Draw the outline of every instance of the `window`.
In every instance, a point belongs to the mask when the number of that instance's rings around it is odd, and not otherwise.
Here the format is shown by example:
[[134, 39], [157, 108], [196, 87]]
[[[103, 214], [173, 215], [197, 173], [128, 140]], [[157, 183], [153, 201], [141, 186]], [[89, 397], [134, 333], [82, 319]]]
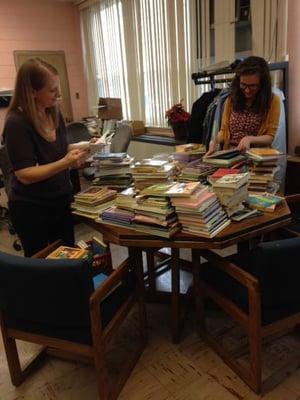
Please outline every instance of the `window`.
[[171, 1], [167, 0], [134, 0], [130, 1], [116, 0], [104, 0], [81, 11], [82, 32], [84, 44], [91, 107], [97, 105], [97, 97], [118, 97], [122, 98], [123, 117], [127, 119], [143, 119], [148, 126], [166, 126], [165, 111], [172, 105], [182, 100], [186, 108], [190, 109], [195, 96], [195, 90], [190, 74], [196, 70], [194, 8], [196, 3], [192, 0]]

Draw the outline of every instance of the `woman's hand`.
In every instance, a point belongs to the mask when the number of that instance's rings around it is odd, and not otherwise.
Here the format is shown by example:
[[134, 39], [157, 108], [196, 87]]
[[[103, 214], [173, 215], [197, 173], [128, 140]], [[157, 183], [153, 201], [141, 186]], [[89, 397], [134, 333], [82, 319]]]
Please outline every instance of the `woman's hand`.
[[212, 154], [219, 149], [219, 144], [217, 143], [213, 140], [212, 141], [211, 140], [209, 144], [209, 148], [208, 150], [203, 157], [203, 158], [207, 158], [206, 157]]
[[237, 151], [238, 150], [242, 152], [246, 152], [245, 151], [250, 149], [252, 142], [252, 136], [246, 136], [242, 138], [237, 147]]
[[88, 156], [88, 150], [73, 149], [68, 152], [64, 158], [68, 167], [73, 168], [78, 168], [82, 166], [85, 162], [85, 161]]

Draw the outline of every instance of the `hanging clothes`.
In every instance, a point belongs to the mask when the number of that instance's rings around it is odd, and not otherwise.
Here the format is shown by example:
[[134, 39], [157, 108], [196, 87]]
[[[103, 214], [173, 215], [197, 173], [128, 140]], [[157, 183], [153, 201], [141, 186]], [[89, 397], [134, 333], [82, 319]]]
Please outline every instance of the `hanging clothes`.
[[216, 89], [211, 91], [203, 93], [193, 104], [192, 108], [191, 115], [189, 122], [189, 132], [187, 140], [187, 143], [203, 143], [203, 125], [204, 119], [206, 115], [207, 109], [215, 97], [220, 93], [220, 89]]

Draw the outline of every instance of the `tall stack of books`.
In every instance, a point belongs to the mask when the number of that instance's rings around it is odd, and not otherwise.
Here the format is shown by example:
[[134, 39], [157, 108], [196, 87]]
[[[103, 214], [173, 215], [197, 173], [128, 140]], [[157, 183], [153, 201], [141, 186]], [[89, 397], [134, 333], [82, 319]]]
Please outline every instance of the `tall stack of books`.
[[251, 148], [246, 152], [248, 157], [251, 161], [251, 164], [249, 168], [250, 173], [249, 186], [249, 191], [264, 192], [273, 189], [273, 184], [275, 175], [278, 168], [278, 163], [279, 159], [283, 154], [277, 150], [272, 148]]
[[215, 193], [209, 191], [208, 186], [201, 185], [199, 182], [181, 182], [173, 185], [167, 192], [171, 199], [172, 206], [175, 207], [179, 222], [182, 226], [182, 232], [202, 236], [206, 238], [211, 238], [218, 234], [222, 230], [229, 225], [230, 221], [222, 207]]
[[111, 190], [106, 187], [96, 186], [90, 186], [90, 187], [80, 192], [74, 196], [74, 201], [71, 205], [72, 209], [73, 209], [72, 214], [79, 215], [94, 219], [98, 218], [104, 210], [112, 205], [117, 193], [115, 190]]
[[133, 180], [130, 169], [130, 165], [131, 165], [134, 159], [126, 153], [96, 153], [93, 157], [92, 167], [93, 166], [96, 168], [95, 177], [93, 184], [106, 186], [112, 189], [115, 189], [119, 191], [124, 189], [128, 187], [132, 184]]
[[173, 180], [176, 174], [176, 170], [175, 165], [167, 160], [151, 159], [144, 159], [133, 164], [131, 170], [132, 175], [134, 179], [134, 183], [135, 189], [140, 190], [152, 185], [162, 183], [169, 182]]
[[213, 182], [212, 186], [213, 190], [217, 195], [220, 202], [226, 210], [229, 217], [233, 215], [239, 211], [243, 208], [243, 203], [246, 199], [248, 195], [248, 189], [249, 173], [241, 173], [239, 174], [231, 174], [225, 175], [219, 179]]
[[153, 185], [143, 189], [140, 193], [140, 195], [136, 197], [136, 205], [134, 206], [135, 214], [135, 226], [136, 230], [163, 237], [168, 238], [172, 237], [176, 233], [180, 231], [181, 227], [178, 220], [174, 207], [172, 207], [170, 200], [166, 193], [167, 193], [168, 189], [174, 185], [174, 182], [168, 182], [166, 183], [161, 183]]

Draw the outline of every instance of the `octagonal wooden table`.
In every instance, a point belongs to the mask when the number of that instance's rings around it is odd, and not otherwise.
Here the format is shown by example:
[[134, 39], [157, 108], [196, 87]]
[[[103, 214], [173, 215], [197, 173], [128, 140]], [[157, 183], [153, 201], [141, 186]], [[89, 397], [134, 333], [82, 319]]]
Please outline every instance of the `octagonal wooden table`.
[[[277, 206], [274, 212], [270, 213], [265, 212], [262, 216], [252, 218], [239, 222], [233, 222], [217, 235], [213, 238], [207, 239], [199, 236], [181, 233], [175, 234], [171, 239], [167, 239], [151, 235], [131, 229], [117, 226], [101, 222], [97, 222], [83, 217], [82, 220], [90, 226], [102, 233], [106, 241], [123, 246], [127, 246], [130, 260], [133, 266], [142, 264], [142, 251], [146, 251], [153, 255], [153, 251], [162, 248], [171, 248], [171, 333], [173, 342], [178, 343], [180, 336], [180, 283], [179, 250], [182, 248], [192, 250], [193, 284], [196, 288], [199, 278], [201, 250], [223, 249], [231, 245], [237, 245], [238, 249], [248, 244], [250, 240], [270, 233], [280, 228], [289, 224], [291, 220], [291, 214], [286, 201]], [[195, 299], [197, 327], [203, 316], [201, 293], [195, 289]], [[151, 290], [155, 292], [155, 276], [149, 276], [149, 285]]]

